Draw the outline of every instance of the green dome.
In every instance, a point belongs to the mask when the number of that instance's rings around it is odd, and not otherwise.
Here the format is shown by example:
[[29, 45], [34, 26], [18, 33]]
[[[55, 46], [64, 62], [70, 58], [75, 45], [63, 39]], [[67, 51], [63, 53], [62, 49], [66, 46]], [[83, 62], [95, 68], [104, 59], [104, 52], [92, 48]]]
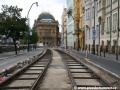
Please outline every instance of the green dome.
[[46, 19], [50, 19], [55, 20], [54, 17], [54, 16], [47, 12], [44, 12], [40, 14], [38, 18], [38, 20]]

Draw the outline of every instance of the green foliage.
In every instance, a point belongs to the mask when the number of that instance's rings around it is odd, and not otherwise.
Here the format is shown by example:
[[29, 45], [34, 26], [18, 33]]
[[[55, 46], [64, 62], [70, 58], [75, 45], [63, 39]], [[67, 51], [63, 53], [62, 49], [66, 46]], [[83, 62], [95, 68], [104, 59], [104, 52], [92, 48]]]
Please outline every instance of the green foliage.
[[30, 37], [30, 44], [36, 44], [38, 41], [38, 36], [37, 32], [33, 29], [32, 30], [32, 35]]
[[20, 43], [23, 44], [27, 44], [27, 40], [28, 39], [24, 38], [20, 40]]
[[[17, 50], [16, 47], [16, 40], [18, 40], [24, 38], [24, 37], [27, 33], [28, 29], [28, 27], [26, 23], [27, 18], [26, 20], [26, 18], [22, 18], [21, 15], [22, 9], [17, 7], [18, 6], [14, 6], [2, 5], [2, 10], [1, 8], [2, 12], [0, 14], [0, 32], [1, 34], [6, 36], [7, 37], [11, 37], [13, 40], [15, 46], [15, 50]], [[16, 53], [17, 55], [17, 52]]]
[[26, 24], [26, 20], [28, 19], [24, 18], [21, 18], [21, 13], [19, 13], [23, 10], [22, 9], [17, 7], [18, 6], [10, 6], [10, 7], [6, 5], [2, 5], [2, 12], [0, 14], [0, 32], [2, 35], [6, 35], [6, 37], [11, 37], [15, 40], [19, 40], [21, 38], [25, 35], [28, 28]]

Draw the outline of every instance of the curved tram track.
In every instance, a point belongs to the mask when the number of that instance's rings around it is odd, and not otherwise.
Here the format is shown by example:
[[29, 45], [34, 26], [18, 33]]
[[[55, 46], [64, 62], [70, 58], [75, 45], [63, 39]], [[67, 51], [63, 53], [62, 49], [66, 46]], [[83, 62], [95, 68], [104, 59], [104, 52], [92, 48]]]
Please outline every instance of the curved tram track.
[[29, 65], [22, 69], [18, 72], [13, 75], [9, 78], [4, 81], [0, 84], [0, 90], [7, 90], [5, 89], [14, 90], [33, 90], [37, 89], [37, 86], [40, 82], [44, 76], [45, 73], [48, 67], [50, 62], [51, 62], [52, 57], [52, 53], [51, 50], [47, 49], [46, 53], [33, 62]]
[[[52, 59], [53, 54], [51, 50], [47, 49], [45, 54], [44, 54], [41, 56], [36, 60], [32, 63], [22, 69], [13, 75], [9, 78], [4, 81], [0, 84], [0, 90], [32, 90], [37, 90], [41, 83], [43, 78], [47, 78], [45, 76], [45, 74]], [[70, 82], [72, 90], [87, 90], [85, 89], [79, 89], [82, 87], [106, 87], [113, 86], [105, 80], [99, 75], [97, 74], [87, 66], [83, 63], [76, 59], [66, 53], [59, 50], [55, 50], [59, 53], [63, 60], [65, 64], [70, 80]], [[56, 80], [60, 80], [58, 79], [53, 79]], [[50, 90], [52, 90], [51, 88]], [[92, 90], [91, 88], [90, 90]], [[98, 90], [97, 88], [96, 90]]]

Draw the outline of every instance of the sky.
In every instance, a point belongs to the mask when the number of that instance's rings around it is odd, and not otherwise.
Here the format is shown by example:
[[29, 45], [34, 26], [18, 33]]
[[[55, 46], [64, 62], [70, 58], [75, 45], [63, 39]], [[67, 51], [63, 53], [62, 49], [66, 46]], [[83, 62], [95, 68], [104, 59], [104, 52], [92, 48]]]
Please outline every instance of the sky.
[[[61, 25], [61, 17], [63, 12], [63, 8], [66, 7], [66, 0], [0, 0], [0, 9], [2, 5], [15, 6], [17, 5], [18, 7], [23, 9], [22, 13], [22, 17], [27, 17], [28, 9], [29, 11], [31, 4], [32, 6], [32, 3], [38, 2], [38, 7], [34, 4], [31, 9], [29, 14], [30, 22], [30, 27], [32, 27], [34, 23], [34, 20], [37, 19], [40, 14], [45, 11], [46, 12], [48, 12], [54, 16], [55, 20], [59, 20], [58, 21]], [[1, 8], [0, 11], [1, 13]]]

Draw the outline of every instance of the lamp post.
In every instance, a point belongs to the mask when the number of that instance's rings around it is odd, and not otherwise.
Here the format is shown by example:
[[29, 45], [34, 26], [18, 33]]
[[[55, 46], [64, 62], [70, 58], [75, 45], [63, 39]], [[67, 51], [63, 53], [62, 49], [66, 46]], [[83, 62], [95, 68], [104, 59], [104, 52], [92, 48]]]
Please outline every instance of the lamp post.
[[95, 0], [94, 1], [94, 26], [93, 35], [94, 33], [93, 38], [93, 49], [92, 47], [93, 51], [94, 56], [95, 54], [95, 31], [96, 33], [95, 28]]
[[100, 55], [101, 57], [101, 52], [100, 41], [100, 29], [101, 21], [101, 17], [98, 18], [99, 26], [99, 49]]
[[67, 48], [67, 29], [66, 31], [66, 50]]
[[73, 37], [74, 45], [74, 49], [75, 51], [75, 46], [76, 38], [75, 31], [73, 31]]
[[36, 3], [32, 3], [31, 8], [30, 6], [29, 10], [27, 14], [28, 24], [28, 53], [29, 51], [29, 36], [30, 32], [29, 27], [29, 13], [33, 5], [36, 4], [36, 6], [38, 6], [38, 2], [34, 2]]
[[119, 42], [119, 30], [120, 32], [119, 25], [119, 0], [118, 1], [118, 26], [117, 39], [117, 43], [116, 47], [117, 45], [116, 49], [117, 47], [116, 52], [116, 60], [118, 60], [118, 51], [119, 47], [118, 49], [119, 44], [118, 40]]
[[111, 53], [112, 49], [111, 41], [112, 35], [112, 0], [111, 0], [110, 13], [110, 40], [109, 44], [110, 48], [109, 53]]
[[77, 51], [79, 51], [79, 47], [80, 45], [79, 40], [80, 42], [79, 37], [79, 24], [77, 24], [77, 29], [78, 33], [77, 36], [78, 40], [77, 38], [78, 42], [78, 46]]

